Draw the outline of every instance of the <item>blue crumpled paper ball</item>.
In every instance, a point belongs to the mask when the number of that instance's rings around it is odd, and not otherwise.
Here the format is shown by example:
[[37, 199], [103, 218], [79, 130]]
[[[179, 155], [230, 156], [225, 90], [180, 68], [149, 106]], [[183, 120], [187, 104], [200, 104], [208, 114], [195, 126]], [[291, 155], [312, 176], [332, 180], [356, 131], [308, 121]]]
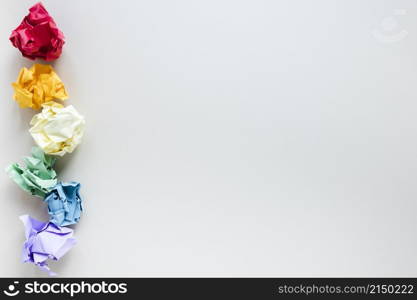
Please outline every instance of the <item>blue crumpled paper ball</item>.
[[75, 182], [71, 182], [65, 183], [60, 181], [45, 197], [44, 201], [48, 204], [48, 212], [50, 216], [50, 222], [51, 222], [59, 226], [65, 226], [75, 224], [79, 221], [83, 209], [82, 206], [82, 199], [79, 194], [80, 183]]

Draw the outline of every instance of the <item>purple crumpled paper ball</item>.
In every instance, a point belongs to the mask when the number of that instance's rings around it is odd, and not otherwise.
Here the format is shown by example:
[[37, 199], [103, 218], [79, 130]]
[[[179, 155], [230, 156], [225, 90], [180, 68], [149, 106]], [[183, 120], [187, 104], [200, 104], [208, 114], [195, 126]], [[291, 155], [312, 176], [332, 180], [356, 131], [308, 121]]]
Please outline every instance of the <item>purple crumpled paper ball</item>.
[[49, 272], [50, 276], [57, 275], [49, 269], [47, 262], [48, 259], [58, 260], [62, 257], [77, 243], [73, 235], [73, 230], [66, 227], [61, 227], [49, 222], [45, 223], [32, 218], [28, 215], [24, 215], [19, 217], [25, 227], [25, 233], [26, 241], [23, 246], [22, 257], [23, 262], [29, 262], [33, 263], [43, 270]]

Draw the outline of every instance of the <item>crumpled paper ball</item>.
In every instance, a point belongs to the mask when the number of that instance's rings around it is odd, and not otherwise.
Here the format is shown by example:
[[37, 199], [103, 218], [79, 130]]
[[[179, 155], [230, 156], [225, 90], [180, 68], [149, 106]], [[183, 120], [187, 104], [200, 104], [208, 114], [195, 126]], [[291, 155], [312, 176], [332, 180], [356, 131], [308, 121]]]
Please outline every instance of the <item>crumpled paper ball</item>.
[[25, 108], [29, 107], [35, 109], [40, 109], [43, 103], [56, 99], [64, 100], [69, 98], [64, 85], [61, 80], [55, 72], [51, 65], [34, 64], [30, 69], [22, 68], [16, 82], [12, 83], [14, 90], [14, 98], [21, 108]]
[[26, 166], [25, 168], [16, 163], [11, 165], [6, 168], [6, 171], [13, 180], [24, 190], [34, 195], [42, 198], [57, 184], [56, 173], [53, 168], [56, 159], [54, 157], [46, 155], [39, 147], [33, 147], [32, 150], [31, 157], [25, 157], [24, 160]]
[[48, 259], [58, 260], [62, 257], [77, 243], [73, 235], [73, 230], [67, 227], [61, 227], [49, 222], [45, 223], [32, 218], [28, 215], [24, 215], [19, 218], [24, 223], [26, 241], [23, 246], [22, 257], [23, 262], [29, 262], [36, 265], [43, 270], [49, 272], [49, 275], [57, 275], [51, 271], [47, 263]]
[[51, 222], [59, 226], [66, 226], [70, 225], [75, 224], [79, 221], [83, 208], [82, 207], [82, 199], [79, 194], [80, 184], [76, 182], [70, 182], [66, 183], [60, 182], [47, 194], [44, 200], [47, 204], [48, 208], [48, 212], [50, 216], [50, 222]]
[[30, 122], [31, 127], [29, 131], [37, 144], [46, 154], [62, 156], [66, 153], [70, 153], [81, 143], [85, 126], [85, 121], [83, 116], [78, 113], [72, 105], [64, 107], [64, 106], [58, 103], [51, 101], [42, 105], [43, 108], [41, 112], [35, 115]]
[[10, 39], [14, 47], [18, 48], [21, 52], [23, 56], [33, 60], [33, 59], [40, 58], [49, 61], [56, 60], [61, 54], [64, 43], [64, 35], [58, 28], [53, 19], [41, 3], [37, 3], [29, 9], [29, 14], [25, 16], [21, 23], [17, 28], [13, 30]]

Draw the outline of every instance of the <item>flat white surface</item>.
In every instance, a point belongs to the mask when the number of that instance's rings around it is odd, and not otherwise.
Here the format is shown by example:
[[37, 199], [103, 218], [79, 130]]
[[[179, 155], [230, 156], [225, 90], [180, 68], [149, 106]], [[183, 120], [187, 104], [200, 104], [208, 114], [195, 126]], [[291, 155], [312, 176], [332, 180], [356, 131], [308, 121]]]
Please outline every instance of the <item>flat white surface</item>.
[[[86, 117], [87, 129], [83, 143], [74, 153], [59, 160], [57, 170], [61, 179], [81, 181], [86, 213], [75, 229], [79, 244], [53, 268], [62, 276], [417, 276], [417, 17], [417, 2], [410, 0], [294, 0], [126, 1], [81, 0], [61, 1], [44, 0], [44, 4], [67, 37], [63, 56], [53, 64], [70, 92], [69, 101]], [[11, 30], [17, 26], [34, 1], [2, 0], [0, 8], [0, 166], [4, 167], [28, 154], [33, 143], [28, 131], [32, 110], [20, 110], [13, 100], [11, 84], [16, 78], [21, 67], [32, 65], [7, 41]], [[33, 266], [19, 262], [24, 229], [17, 216], [28, 213], [37, 218], [48, 220], [42, 200], [26, 195], [4, 173], [0, 178], [0, 258], [0, 276], [45, 276]]]

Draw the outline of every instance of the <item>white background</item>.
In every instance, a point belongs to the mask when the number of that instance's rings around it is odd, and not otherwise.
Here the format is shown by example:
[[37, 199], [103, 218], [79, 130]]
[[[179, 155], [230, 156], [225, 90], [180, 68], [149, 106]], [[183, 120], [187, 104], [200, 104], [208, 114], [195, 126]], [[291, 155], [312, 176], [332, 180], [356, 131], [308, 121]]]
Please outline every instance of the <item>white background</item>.
[[[59, 160], [57, 170], [61, 179], [81, 181], [86, 213], [75, 228], [79, 244], [59, 262], [51, 265], [61, 276], [417, 276], [417, 17], [417, 1], [379, 0], [245, 0], [59, 1], [45, 0], [44, 4], [66, 36], [63, 56], [53, 64], [69, 91], [71, 104], [86, 117], [87, 129], [83, 143], [74, 153]], [[0, 166], [4, 167], [28, 154], [33, 143], [28, 131], [32, 110], [21, 110], [13, 100], [11, 84], [16, 78], [21, 67], [31, 65], [7, 39], [35, 1], [1, 0], [0, 13]], [[42, 201], [23, 192], [4, 174], [0, 175], [0, 276], [45, 276], [32, 265], [19, 262], [24, 229], [17, 216], [25, 213], [47, 221], [46, 208]]]

